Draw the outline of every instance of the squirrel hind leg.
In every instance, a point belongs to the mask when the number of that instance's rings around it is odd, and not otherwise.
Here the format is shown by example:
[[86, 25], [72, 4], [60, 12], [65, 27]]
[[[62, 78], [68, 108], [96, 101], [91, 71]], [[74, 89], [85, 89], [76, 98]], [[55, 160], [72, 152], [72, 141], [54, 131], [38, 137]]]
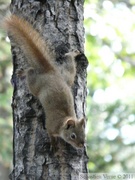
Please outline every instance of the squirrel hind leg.
[[30, 87], [33, 86], [33, 85], [35, 82], [37, 78], [37, 74], [35, 69], [31, 67], [27, 69], [26, 72], [27, 81]]
[[67, 85], [71, 87], [74, 83], [74, 81], [76, 73], [76, 68], [75, 57], [81, 53], [77, 50], [74, 50], [74, 51], [66, 53], [65, 56], [65, 61], [63, 63], [61, 70], [61, 74], [62, 74], [64, 79], [67, 84]]

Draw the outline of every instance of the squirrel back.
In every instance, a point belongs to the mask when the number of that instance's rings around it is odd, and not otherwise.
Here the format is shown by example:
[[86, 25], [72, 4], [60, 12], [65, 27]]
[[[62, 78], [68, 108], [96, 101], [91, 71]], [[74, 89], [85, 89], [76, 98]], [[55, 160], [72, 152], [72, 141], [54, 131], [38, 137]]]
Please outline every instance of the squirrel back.
[[50, 61], [50, 57], [52, 62], [52, 59], [54, 59], [55, 55], [51, 55], [55, 53], [53, 52], [50, 53], [48, 46], [41, 36], [40, 35], [32, 26], [32, 25], [22, 18], [18, 17], [17, 16], [12, 14], [12, 15], [9, 16], [5, 18], [5, 20], [3, 24], [3, 26], [12, 37], [13, 35], [14, 40], [21, 48], [23, 52], [27, 58], [28, 62], [29, 63], [31, 67], [42, 70], [42, 71], [47, 72], [54, 69], [54, 68], [51, 62]]

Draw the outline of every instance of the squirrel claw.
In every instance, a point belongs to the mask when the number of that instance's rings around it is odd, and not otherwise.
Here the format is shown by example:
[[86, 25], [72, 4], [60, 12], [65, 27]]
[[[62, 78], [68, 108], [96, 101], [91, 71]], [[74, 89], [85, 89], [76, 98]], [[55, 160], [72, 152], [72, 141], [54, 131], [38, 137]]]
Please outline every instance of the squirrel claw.
[[77, 55], [81, 54], [80, 53], [80, 51], [76, 49], [77, 50], [72, 51]]
[[58, 149], [56, 145], [55, 146], [51, 144], [50, 147], [50, 151], [54, 153], [55, 154], [56, 153]]
[[70, 56], [75, 57], [80, 54], [80, 51], [76, 49], [76, 50], [66, 53], [65, 56]]
[[20, 70], [17, 70], [16, 74], [18, 77], [22, 77], [26, 76], [26, 72], [22, 69], [18, 69]]
[[51, 151], [54, 153], [56, 153], [57, 149], [58, 151], [57, 142], [57, 137], [50, 136], [52, 137], [50, 137], [51, 141], [50, 150]]

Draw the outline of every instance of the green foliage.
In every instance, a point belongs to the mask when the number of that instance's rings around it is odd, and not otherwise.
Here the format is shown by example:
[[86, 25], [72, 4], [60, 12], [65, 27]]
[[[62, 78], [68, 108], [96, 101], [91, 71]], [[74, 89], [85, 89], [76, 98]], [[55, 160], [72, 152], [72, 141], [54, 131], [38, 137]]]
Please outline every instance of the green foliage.
[[6, 41], [5, 36], [1, 30], [0, 32], [0, 148], [0, 164], [2, 164], [7, 167], [10, 167], [11, 162], [12, 158], [12, 121], [11, 106], [12, 88], [10, 83], [11, 71], [11, 61], [10, 44]]
[[134, 22], [135, 16], [134, 1], [119, 1], [99, 0], [101, 1], [93, 0], [87, 0], [85, 3], [85, 16], [86, 44], [85, 42], [86, 55], [89, 59], [88, 76], [88, 91], [87, 106], [88, 126], [87, 124], [88, 131], [87, 135], [88, 139], [88, 154], [90, 158], [88, 166], [90, 172], [135, 172], [135, 168], [134, 164], [135, 160], [135, 108], [134, 104], [135, 98], [135, 87], [134, 70], [135, 64], [134, 60], [135, 56], [134, 52], [135, 42], [134, 38], [135, 36], [135, 27]]

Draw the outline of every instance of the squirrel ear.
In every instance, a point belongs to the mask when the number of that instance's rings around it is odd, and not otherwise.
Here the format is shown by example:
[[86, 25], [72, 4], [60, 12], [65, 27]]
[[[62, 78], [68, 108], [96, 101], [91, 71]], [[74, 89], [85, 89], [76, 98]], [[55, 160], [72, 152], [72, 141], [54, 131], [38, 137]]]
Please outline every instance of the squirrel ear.
[[86, 119], [82, 118], [79, 123], [80, 123], [81, 126], [85, 128], [85, 120]]
[[68, 129], [71, 127], [74, 127], [75, 125], [75, 121], [72, 119], [68, 119], [65, 124], [67, 130]]

